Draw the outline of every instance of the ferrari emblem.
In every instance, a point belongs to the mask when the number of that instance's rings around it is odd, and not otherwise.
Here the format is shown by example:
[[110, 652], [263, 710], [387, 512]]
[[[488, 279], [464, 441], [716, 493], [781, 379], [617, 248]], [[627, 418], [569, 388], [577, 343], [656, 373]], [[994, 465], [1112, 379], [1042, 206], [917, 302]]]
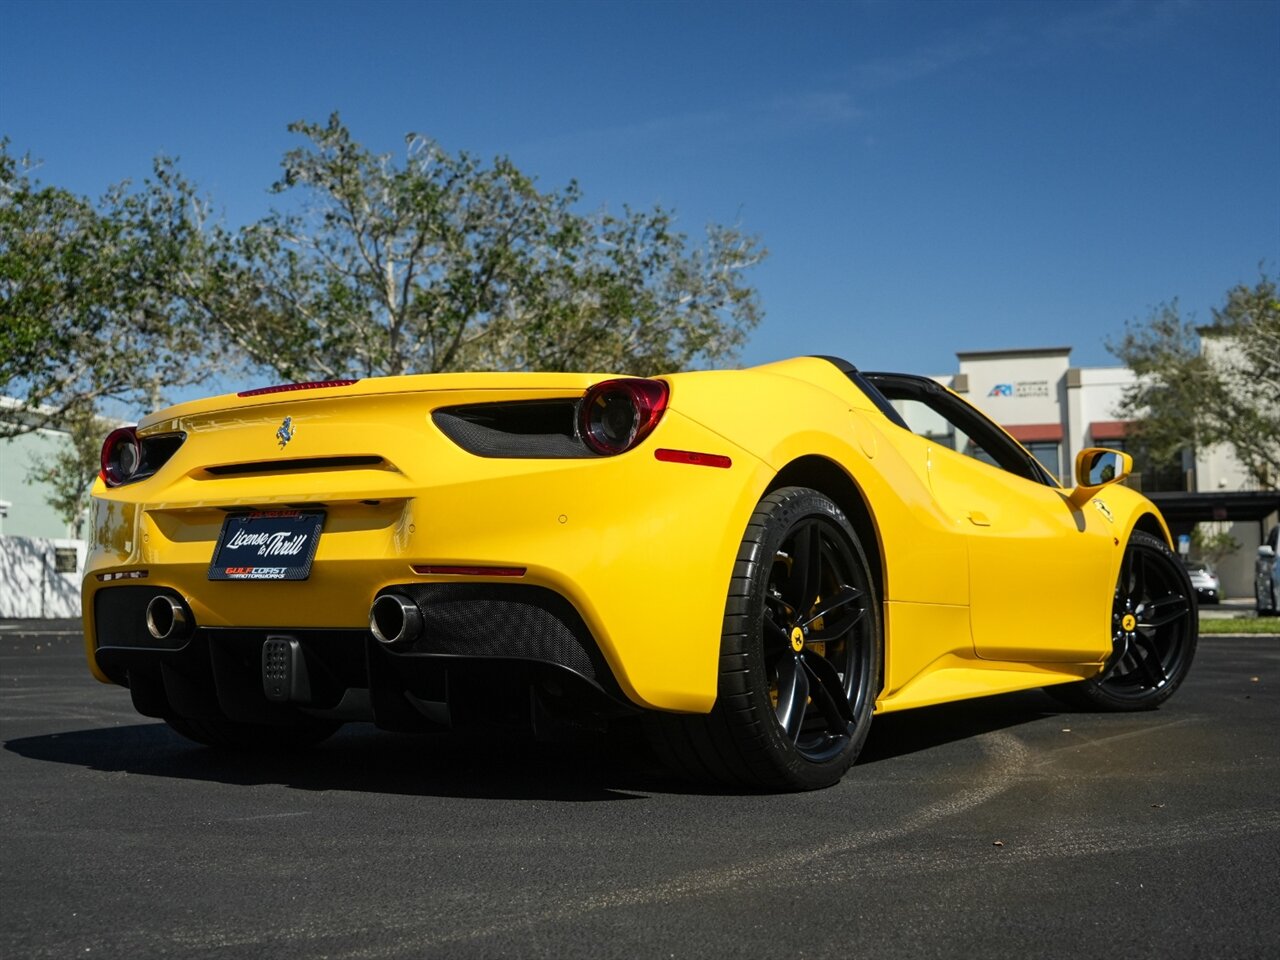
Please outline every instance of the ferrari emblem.
[[296, 428], [293, 426], [291, 417], [285, 417], [280, 427], [276, 432], [276, 437], [279, 441], [279, 446], [282, 449], [292, 440], [296, 433]]
[[1108, 522], [1114, 523], [1114, 517], [1107, 505], [1100, 499], [1096, 498], [1092, 500], [1093, 504]]
[[798, 626], [793, 628], [790, 637], [790, 643], [794, 651], [799, 652], [804, 648], [804, 634], [801, 628]]

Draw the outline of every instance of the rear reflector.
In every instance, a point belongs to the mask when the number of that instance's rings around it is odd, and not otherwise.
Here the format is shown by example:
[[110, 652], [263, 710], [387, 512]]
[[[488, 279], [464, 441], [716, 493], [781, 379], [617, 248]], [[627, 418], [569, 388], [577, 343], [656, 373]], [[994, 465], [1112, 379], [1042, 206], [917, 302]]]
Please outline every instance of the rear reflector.
[[122, 571], [109, 573], [97, 574], [97, 580], [104, 582], [108, 582], [125, 579], [142, 579], [148, 577], [148, 570], [133, 570], [131, 571]]
[[413, 572], [424, 575], [450, 575], [488, 577], [523, 577], [528, 569], [524, 567], [459, 566], [421, 565], [412, 565]]
[[358, 379], [341, 379], [337, 380], [331, 380], [284, 384], [238, 392], [237, 396], [242, 398], [259, 396], [271, 394], [303, 390], [349, 386], [357, 383]]
[[667, 449], [656, 449], [655, 458], [660, 461], [704, 466], [720, 468], [729, 468], [732, 464], [730, 457], [722, 455]]

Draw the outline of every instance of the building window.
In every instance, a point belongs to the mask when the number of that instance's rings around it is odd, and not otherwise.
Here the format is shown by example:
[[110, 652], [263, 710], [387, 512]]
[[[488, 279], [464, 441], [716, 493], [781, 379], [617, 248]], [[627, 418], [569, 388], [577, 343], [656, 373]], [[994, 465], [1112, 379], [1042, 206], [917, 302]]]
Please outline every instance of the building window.
[[1024, 444], [1027, 449], [1054, 478], [1062, 477], [1059, 443], [1050, 441], [1032, 441]]
[[1183, 463], [1193, 462], [1189, 448], [1179, 452], [1166, 461], [1158, 461], [1142, 446], [1131, 439], [1110, 439], [1101, 445], [1107, 448], [1129, 453], [1133, 459], [1133, 469], [1128, 486], [1143, 492], [1181, 492], [1192, 488], [1188, 481], [1188, 472]]

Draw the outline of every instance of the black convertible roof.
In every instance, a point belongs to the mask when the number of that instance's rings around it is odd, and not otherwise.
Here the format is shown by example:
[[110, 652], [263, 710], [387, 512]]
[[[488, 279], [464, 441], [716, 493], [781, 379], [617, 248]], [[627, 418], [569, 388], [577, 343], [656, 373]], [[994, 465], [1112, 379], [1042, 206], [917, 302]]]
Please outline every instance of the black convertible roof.
[[887, 398], [876, 388], [872, 382], [851, 363], [841, 358], [823, 355], [812, 355], [817, 359], [825, 360], [833, 365], [858, 387], [890, 421], [905, 429], [909, 428], [902, 416]]

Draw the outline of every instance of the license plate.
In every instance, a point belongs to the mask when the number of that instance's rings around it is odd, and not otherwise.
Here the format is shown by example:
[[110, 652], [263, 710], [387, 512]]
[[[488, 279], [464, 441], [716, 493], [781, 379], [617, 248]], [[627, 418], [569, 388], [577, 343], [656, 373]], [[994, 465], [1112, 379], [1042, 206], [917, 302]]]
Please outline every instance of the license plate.
[[304, 580], [308, 578], [326, 514], [318, 511], [290, 511], [286, 510], [232, 515], [226, 518], [216, 545], [208, 575], [209, 580]]

